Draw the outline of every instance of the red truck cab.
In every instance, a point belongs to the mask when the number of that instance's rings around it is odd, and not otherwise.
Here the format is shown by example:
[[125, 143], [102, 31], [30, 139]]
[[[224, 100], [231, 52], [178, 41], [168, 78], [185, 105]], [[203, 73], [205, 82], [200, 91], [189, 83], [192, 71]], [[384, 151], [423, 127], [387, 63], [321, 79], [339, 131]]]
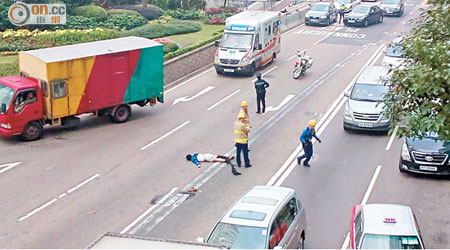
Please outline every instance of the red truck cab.
[[0, 77], [0, 135], [7, 137], [21, 134], [26, 140], [37, 140], [41, 136], [44, 122], [44, 117], [43, 115], [44, 107], [42, 94], [36, 79], [32, 78], [26, 78], [19, 76]]

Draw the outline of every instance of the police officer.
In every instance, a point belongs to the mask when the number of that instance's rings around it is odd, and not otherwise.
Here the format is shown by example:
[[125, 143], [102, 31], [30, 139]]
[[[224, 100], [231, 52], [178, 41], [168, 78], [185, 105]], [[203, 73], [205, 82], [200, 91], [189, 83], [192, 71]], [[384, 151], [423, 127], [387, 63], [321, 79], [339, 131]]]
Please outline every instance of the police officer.
[[251, 167], [250, 161], [248, 155], [248, 134], [250, 131], [250, 127], [249, 125], [245, 123], [245, 115], [240, 113], [238, 116], [238, 120], [235, 122], [234, 127], [235, 140], [236, 152], [236, 160], [238, 167], [241, 167], [241, 160], [240, 156], [242, 151], [243, 153], [245, 165], [246, 169], [247, 168]]
[[262, 104], [262, 113], [265, 113], [265, 100], [266, 88], [269, 87], [269, 83], [261, 78], [261, 73], [258, 72], [257, 75], [257, 81], [255, 82], [255, 86], [257, 97], [257, 112], [255, 113], [261, 113], [260, 104]]
[[306, 167], [310, 167], [309, 162], [313, 154], [313, 150], [312, 141], [311, 143], [312, 137], [313, 137], [321, 143], [321, 140], [317, 137], [315, 133], [315, 129], [316, 121], [314, 120], [310, 120], [309, 122], [309, 126], [303, 131], [300, 137], [300, 141], [301, 141], [304, 152], [305, 153], [301, 156], [297, 157], [297, 161], [299, 165], [301, 164], [301, 160], [305, 158], [307, 158], [306, 159], [303, 164]]
[[341, 19], [343, 22], [345, 11], [346, 11], [346, 7], [345, 4], [341, 4], [339, 10], [338, 9], [339, 15], [339, 24], [341, 23]]

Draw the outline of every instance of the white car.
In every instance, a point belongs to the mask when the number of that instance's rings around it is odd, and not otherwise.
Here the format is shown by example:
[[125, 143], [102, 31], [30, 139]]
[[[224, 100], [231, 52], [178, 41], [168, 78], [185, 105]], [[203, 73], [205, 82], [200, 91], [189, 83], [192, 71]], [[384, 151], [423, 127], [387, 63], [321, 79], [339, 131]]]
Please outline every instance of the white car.
[[405, 60], [404, 56], [404, 52], [401, 46], [400, 47], [400, 43], [402, 39], [401, 37], [395, 39], [389, 44], [385, 50], [385, 55], [382, 61], [382, 65], [386, 67], [398, 68], [402, 69], [401, 65]]

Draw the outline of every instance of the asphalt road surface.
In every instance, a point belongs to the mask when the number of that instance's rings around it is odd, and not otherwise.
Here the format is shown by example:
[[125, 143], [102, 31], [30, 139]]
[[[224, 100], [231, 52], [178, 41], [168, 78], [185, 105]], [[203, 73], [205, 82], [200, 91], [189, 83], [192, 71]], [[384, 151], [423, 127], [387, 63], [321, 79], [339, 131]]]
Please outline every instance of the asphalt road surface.
[[[411, 206], [416, 214], [427, 248], [450, 248], [449, 181], [445, 178], [434, 178], [403, 174], [398, 171], [398, 160], [402, 141], [390, 135], [343, 132], [342, 121], [344, 99], [342, 93], [365, 65], [380, 65], [383, 46], [413, 27], [409, 20], [418, 15], [421, 1], [409, 0], [403, 18], [386, 17], [383, 23], [363, 28], [350, 28], [337, 24], [326, 27], [300, 26], [282, 34], [282, 51], [276, 61], [261, 70], [263, 76], [270, 84], [266, 97], [267, 105], [272, 107], [263, 115], [256, 115], [256, 98], [252, 78], [216, 74], [212, 67], [183, 82], [165, 90], [165, 103], [151, 108], [133, 107], [133, 117], [126, 124], [112, 124], [108, 119], [84, 116], [80, 127], [76, 129], [47, 128], [45, 137], [40, 141], [24, 143], [14, 139], [0, 139], [0, 233], [0, 248], [84, 248], [104, 232], [117, 232], [194, 241], [199, 236], [206, 237], [223, 212], [242, 194], [255, 185], [279, 185], [295, 188], [307, 211], [308, 229], [306, 240], [306, 248], [342, 248], [348, 232], [352, 205], [363, 203], [397, 203]], [[223, 164], [203, 164], [200, 169], [185, 160], [185, 154], [199, 152], [219, 154], [234, 154], [233, 125], [243, 99], [248, 101], [252, 131], [250, 135], [250, 158], [253, 168], [239, 169], [241, 176], [232, 176], [229, 168]], [[294, 159], [300, 152], [298, 137], [311, 118], [319, 121], [318, 130], [323, 143], [315, 143], [311, 169], [297, 166]], [[314, 60], [314, 65], [303, 78], [295, 80], [291, 77], [296, 51], [305, 48]], [[186, 189], [193, 186], [199, 187], [199, 193], [187, 194]], [[374, 180], [373, 188], [368, 189], [370, 181]]]

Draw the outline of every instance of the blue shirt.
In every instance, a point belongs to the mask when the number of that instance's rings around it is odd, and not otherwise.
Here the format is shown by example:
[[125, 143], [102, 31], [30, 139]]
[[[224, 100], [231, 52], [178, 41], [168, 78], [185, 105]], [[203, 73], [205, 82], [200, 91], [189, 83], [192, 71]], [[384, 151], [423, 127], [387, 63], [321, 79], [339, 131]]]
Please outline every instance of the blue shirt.
[[191, 160], [195, 165], [200, 166], [201, 164], [198, 160], [197, 156], [198, 158], [198, 153], [196, 153], [192, 155]]
[[316, 136], [315, 131], [315, 130], [312, 132], [309, 126], [302, 132], [302, 133], [300, 137], [300, 141], [303, 143], [310, 142], [312, 138], [313, 137], [317, 139], [318, 140], [320, 139]]

